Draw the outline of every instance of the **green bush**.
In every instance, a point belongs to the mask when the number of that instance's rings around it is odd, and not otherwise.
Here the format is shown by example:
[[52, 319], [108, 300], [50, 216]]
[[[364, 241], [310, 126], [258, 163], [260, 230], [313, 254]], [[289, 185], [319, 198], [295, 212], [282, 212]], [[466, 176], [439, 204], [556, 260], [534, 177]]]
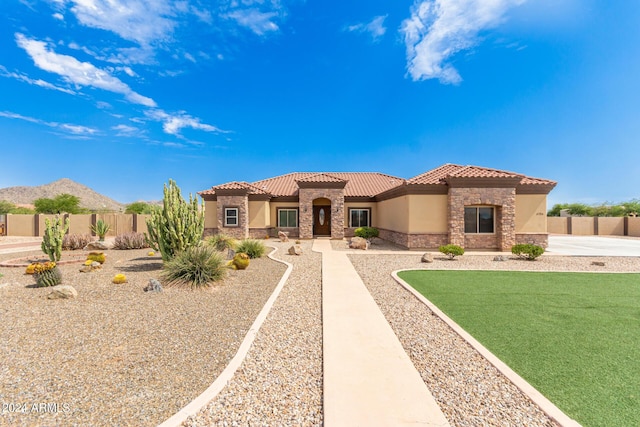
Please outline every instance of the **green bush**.
[[101, 219], [97, 220], [97, 221], [95, 225], [91, 225], [91, 231], [97, 235], [98, 235], [99, 239], [99, 241], [104, 241], [104, 239], [106, 235], [110, 229], [110, 225], [105, 222]]
[[123, 250], [148, 248], [149, 246], [146, 241], [144, 233], [131, 232], [127, 232], [116, 236], [114, 241], [113, 248]]
[[188, 286], [192, 288], [201, 288], [210, 286], [211, 284], [224, 278], [226, 271], [226, 262], [220, 253], [210, 246], [192, 246], [181, 252], [176, 253], [172, 259], [164, 263], [164, 270], [161, 277], [168, 286]]
[[266, 248], [264, 244], [260, 241], [255, 239], [242, 239], [238, 244], [236, 248], [236, 253], [244, 253], [248, 255], [250, 259], [259, 258], [263, 256], [266, 252]]
[[520, 258], [530, 260], [534, 260], [540, 256], [545, 252], [544, 248], [540, 246], [532, 244], [516, 244], [511, 249], [512, 253], [516, 255]]
[[369, 240], [372, 238], [380, 236], [379, 235], [379, 231], [377, 228], [373, 227], [358, 227], [354, 232], [355, 236], [363, 238]]
[[224, 251], [228, 249], [234, 249], [237, 245], [237, 240], [230, 236], [220, 233], [221, 234], [216, 234], [206, 238], [205, 242], [219, 251]]
[[444, 254], [448, 256], [449, 259], [453, 259], [456, 256], [460, 256], [464, 254], [464, 249], [461, 247], [457, 245], [451, 244], [447, 244], [449, 245], [444, 245], [439, 247], [439, 251]]
[[62, 242], [62, 250], [77, 250], [82, 249], [88, 244], [92, 241], [92, 237], [87, 233], [85, 234], [68, 234], [64, 235]]

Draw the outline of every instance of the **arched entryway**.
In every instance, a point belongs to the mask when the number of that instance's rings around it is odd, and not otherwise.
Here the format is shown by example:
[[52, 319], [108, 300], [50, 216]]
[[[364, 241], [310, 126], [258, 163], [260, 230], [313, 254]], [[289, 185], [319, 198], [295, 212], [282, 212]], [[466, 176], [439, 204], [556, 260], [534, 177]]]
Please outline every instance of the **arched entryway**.
[[331, 201], [326, 198], [313, 199], [313, 236], [331, 236]]

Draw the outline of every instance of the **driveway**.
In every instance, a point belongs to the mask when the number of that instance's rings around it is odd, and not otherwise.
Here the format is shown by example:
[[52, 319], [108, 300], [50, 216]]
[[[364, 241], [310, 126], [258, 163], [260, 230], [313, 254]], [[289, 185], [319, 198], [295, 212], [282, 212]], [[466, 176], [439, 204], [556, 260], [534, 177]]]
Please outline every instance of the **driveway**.
[[549, 244], [546, 252], [550, 254], [565, 255], [590, 256], [635, 256], [640, 257], [640, 239], [627, 239], [610, 237], [594, 236], [581, 236], [549, 235]]

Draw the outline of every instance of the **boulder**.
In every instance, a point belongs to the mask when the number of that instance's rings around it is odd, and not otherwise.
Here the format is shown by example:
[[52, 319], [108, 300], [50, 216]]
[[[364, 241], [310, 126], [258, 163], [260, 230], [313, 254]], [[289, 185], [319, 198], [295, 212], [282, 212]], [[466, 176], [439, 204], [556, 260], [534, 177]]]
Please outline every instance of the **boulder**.
[[358, 249], [367, 250], [369, 246], [369, 242], [365, 239], [360, 237], [352, 237], [349, 246], [349, 248], [354, 249]]
[[288, 253], [291, 255], [302, 255], [303, 252], [301, 246], [299, 245], [293, 245], [288, 249]]
[[81, 272], [86, 273], [101, 269], [102, 265], [98, 262], [96, 261], [92, 261], [90, 265], [85, 265], [78, 270]]
[[493, 261], [502, 262], [507, 261], [507, 258], [505, 256], [501, 255], [498, 255], [493, 258]]
[[58, 285], [51, 288], [52, 292], [47, 295], [47, 299], [65, 299], [76, 298], [78, 294], [76, 290], [72, 286], [68, 285]]
[[605, 266], [605, 262], [599, 261], [594, 261], [590, 264], [596, 266], [600, 266], [604, 267]]
[[433, 255], [432, 253], [426, 252], [428, 253], [424, 253], [421, 259], [421, 262], [426, 263], [433, 263], [434, 260]]
[[153, 279], [150, 279], [148, 284], [142, 289], [146, 292], [162, 292], [163, 290], [161, 283], [156, 279], [152, 278]]
[[278, 234], [278, 236], [281, 242], [287, 242], [289, 241], [288, 236], [288, 232], [279, 231]]
[[84, 251], [91, 250], [105, 250], [110, 248], [103, 242], [97, 241], [96, 241], [92, 241], [84, 247]]

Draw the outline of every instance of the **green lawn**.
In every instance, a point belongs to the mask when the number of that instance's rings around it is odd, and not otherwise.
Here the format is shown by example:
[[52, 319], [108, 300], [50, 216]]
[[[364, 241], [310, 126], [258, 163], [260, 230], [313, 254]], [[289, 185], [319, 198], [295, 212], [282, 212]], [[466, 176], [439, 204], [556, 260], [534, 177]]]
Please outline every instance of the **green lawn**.
[[559, 273], [466, 271], [405, 271], [399, 275], [553, 402], [568, 415], [585, 426], [640, 426], [640, 274]]

